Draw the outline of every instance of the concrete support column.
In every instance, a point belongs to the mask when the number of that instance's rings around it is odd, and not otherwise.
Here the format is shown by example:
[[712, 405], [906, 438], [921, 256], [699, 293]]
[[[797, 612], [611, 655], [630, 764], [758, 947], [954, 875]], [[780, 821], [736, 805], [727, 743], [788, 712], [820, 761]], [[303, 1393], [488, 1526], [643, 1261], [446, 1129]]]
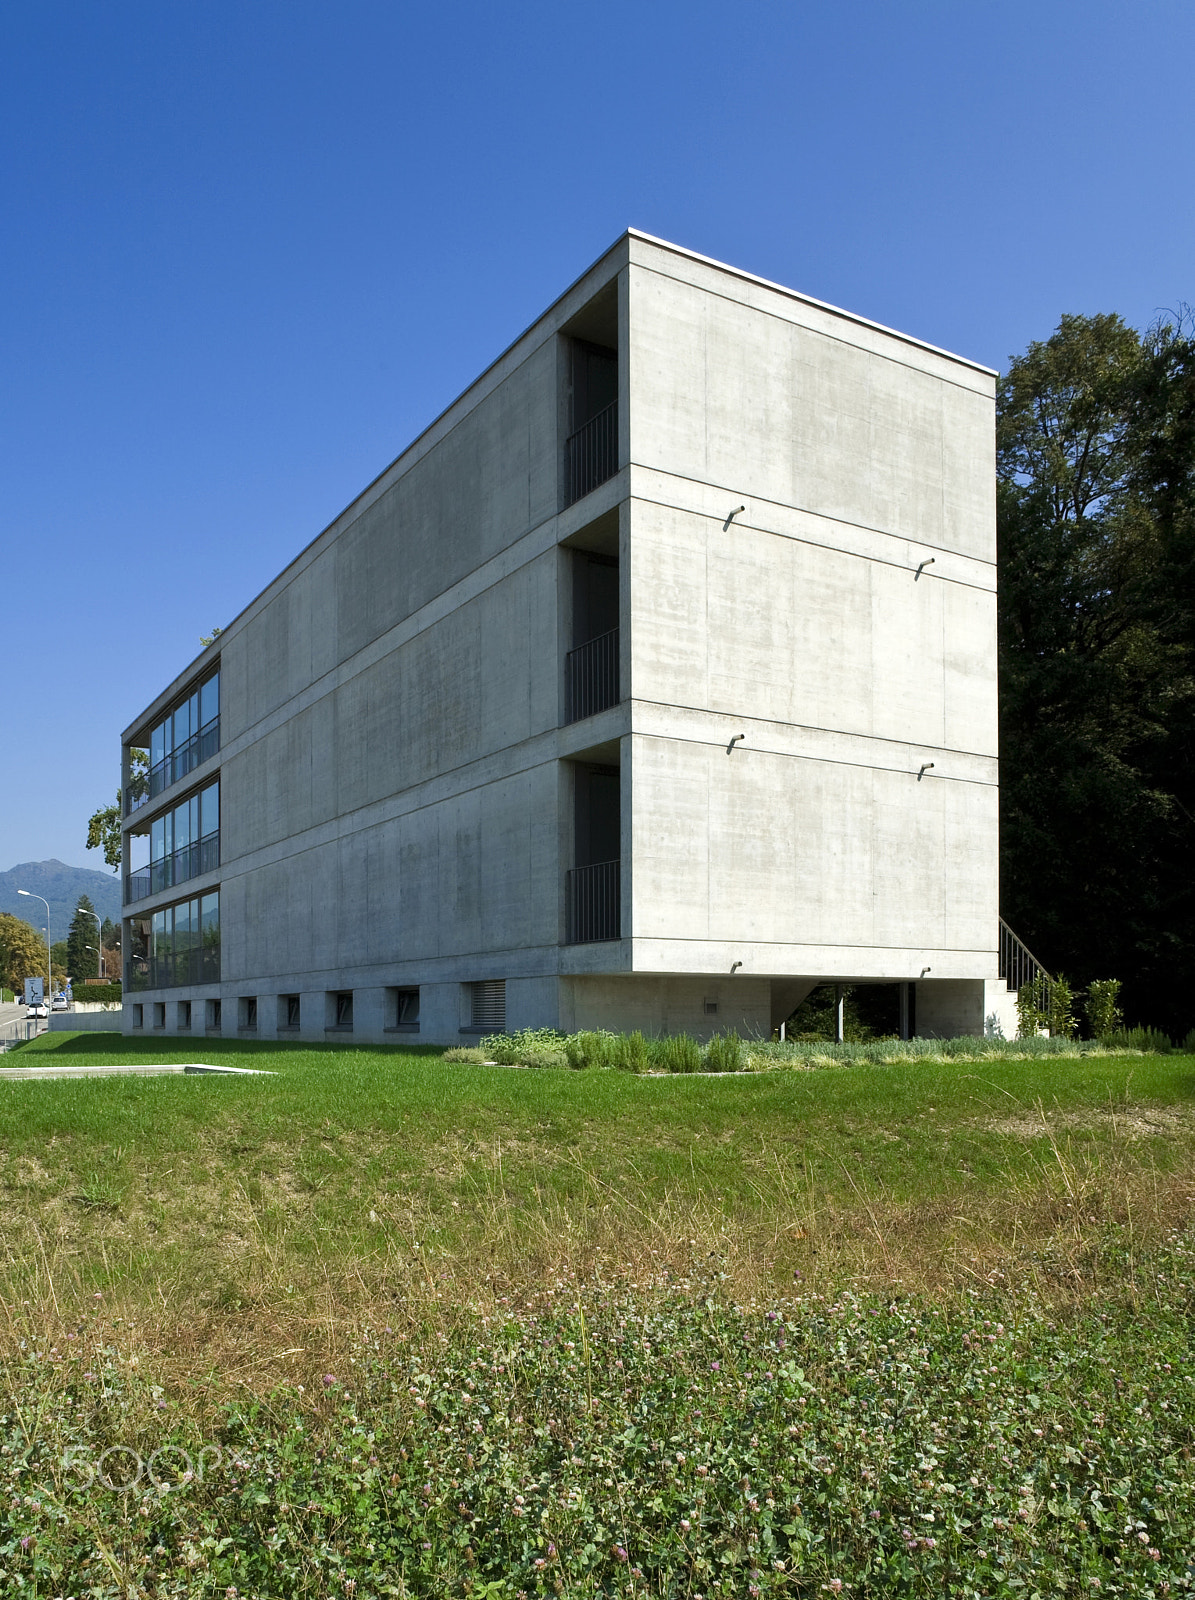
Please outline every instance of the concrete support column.
[[272, 1039], [278, 1038], [278, 996], [274, 994], [259, 994], [257, 1011], [258, 1019], [258, 1039]]
[[382, 987], [354, 988], [353, 997], [353, 1039], [359, 1042], [376, 1043], [384, 1042], [384, 1032], [386, 1021], [386, 989]]
[[900, 1020], [899, 1027], [899, 1035], [902, 1040], [908, 1040], [910, 1036], [910, 994], [911, 986], [909, 982], [902, 982], [899, 986]]
[[322, 989], [317, 991], [304, 992], [300, 994], [300, 1023], [299, 1036], [302, 1041], [313, 1042], [323, 1042], [325, 1035], [325, 1018], [326, 996]]
[[845, 998], [843, 986], [835, 985], [835, 1042], [842, 1043], [844, 1039], [844, 1004]]

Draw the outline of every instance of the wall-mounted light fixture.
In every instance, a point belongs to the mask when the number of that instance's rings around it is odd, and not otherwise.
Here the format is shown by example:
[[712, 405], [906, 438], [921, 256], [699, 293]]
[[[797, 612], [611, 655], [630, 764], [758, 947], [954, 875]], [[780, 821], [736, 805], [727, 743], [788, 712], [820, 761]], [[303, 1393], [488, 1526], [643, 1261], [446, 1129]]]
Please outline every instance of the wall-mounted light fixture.
[[926, 975], [932, 971], [932, 967], [927, 966], [921, 969], [920, 977], [924, 978]]
[[746, 509], [746, 505], [742, 505], [730, 511], [723, 525], [723, 532], [728, 530], [736, 515], [743, 513]]
[[734, 975], [743, 964], [741, 960], [733, 963], [731, 969], [731, 975]]
[[915, 582], [919, 578], [922, 572], [928, 565], [935, 564], [935, 558], [927, 558], [920, 563], [917, 568], [915, 574]]
[[934, 762], [923, 763], [920, 768], [917, 777], [917, 781], [920, 782], [927, 771], [934, 769]]
[[740, 733], [733, 736], [728, 744], [727, 749], [728, 754], [732, 753], [737, 742], [745, 741], [745, 734]]

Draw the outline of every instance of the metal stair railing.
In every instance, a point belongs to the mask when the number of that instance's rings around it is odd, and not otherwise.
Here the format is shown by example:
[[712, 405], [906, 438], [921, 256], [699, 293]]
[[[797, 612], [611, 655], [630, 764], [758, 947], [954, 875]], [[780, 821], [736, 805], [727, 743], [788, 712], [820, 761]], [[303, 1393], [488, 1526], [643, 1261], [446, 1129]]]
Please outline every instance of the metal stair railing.
[[1042, 1005], [1048, 1010], [1053, 977], [1029, 950], [1001, 917], [999, 923], [999, 976], [1005, 980], [1007, 989], [1015, 993], [1025, 986], [1040, 978], [1043, 984]]

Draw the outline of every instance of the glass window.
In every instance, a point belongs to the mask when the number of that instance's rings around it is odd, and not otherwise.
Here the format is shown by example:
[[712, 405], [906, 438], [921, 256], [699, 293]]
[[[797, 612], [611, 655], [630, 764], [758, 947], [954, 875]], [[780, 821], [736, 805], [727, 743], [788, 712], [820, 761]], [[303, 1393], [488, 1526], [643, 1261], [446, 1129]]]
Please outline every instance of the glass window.
[[202, 963], [203, 975], [206, 980], [217, 980], [220, 975], [220, 946], [219, 893], [215, 891], [202, 897], [199, 902], [202, 949]]
[[166, 830], [169, 820], [169, 814], [154, 820], [151, 824], [150, 831], [150, 845], [151, 861], [159, 861], [169, 852], [166, 843]]
[[143, 989], [218, 980], [220, 976], [219, 898], [218, 890], [154, 912], [149, 919], [132, 919], [129, 923], [129, 987]]
[[202, 685], [199, 692], [200, 702], [199, 722], [201, 727], [205, 726], [219, 714], [219, 673], [217, 672]]
[[175, 851], [181, 851], [191, 842], [190, 827], [190, 807], [185, 804], [175, 809], [171, 814], [174, 834], [174, 847]]
[[191, 722], [192, 699], [183, 702], [175, 711], [173, 717], [173, 745], [176, 750], [186, 743], [192, 731]]
[[219, 829], [219, 786], [218, 781], [205, 789], [200, 796], [201, 810], [200, 837], [206, 837]]
[[160, 724], [152, 730], [150, 737], [150, 758], [151, 766], [156, 766], [163, 760], [166, 754], [165, 738], [166, 734], [166, 724]]

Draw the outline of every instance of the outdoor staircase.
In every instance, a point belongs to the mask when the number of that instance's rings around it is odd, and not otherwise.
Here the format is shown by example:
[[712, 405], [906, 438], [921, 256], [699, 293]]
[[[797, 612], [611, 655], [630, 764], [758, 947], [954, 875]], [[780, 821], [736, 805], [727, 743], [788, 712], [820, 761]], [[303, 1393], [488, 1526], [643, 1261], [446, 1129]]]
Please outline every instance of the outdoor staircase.
[[999, 924], [999, 976], [1005, 980], [1008, 991], [1015, 993], [1022, 987], [1038, 979], [1042, 980], [1042, 1008], [1049, 1010], [1050, 992], [1054, 979], [1001, 917]]

